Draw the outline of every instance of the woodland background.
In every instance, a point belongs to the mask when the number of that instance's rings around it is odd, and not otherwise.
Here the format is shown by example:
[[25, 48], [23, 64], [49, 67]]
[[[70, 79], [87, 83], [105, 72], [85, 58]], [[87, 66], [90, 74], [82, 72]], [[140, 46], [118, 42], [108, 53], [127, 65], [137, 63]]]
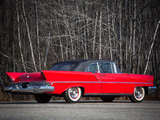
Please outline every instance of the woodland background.
[[[114, 60], [122, 71], [126, 73], [145, 74], [153, 75], [155, 78], [155, 84], [158, 88], [160, 84], [160, 26], [159, 28], [160, 20], [160, 0], [0, 0], [0, 75], [3, 80], [4, 84], [9, 84], [5, 77], [4, 73], [8, 71], [11, 72], [32, 72], [39, 71], [42, 69], [48, 69], [56, 62], [75, 59], [101, 59]], [[0, 91], [0, 101], [11, 100], [32, 99], [32, 96], [24, 96], [4, 94]], [[160, 99], [160, 90], [157, 90], [155, 95], [152, 96], [153, 99], [158, 100]], [[150, 96], [145, 98], [150, 99]]]

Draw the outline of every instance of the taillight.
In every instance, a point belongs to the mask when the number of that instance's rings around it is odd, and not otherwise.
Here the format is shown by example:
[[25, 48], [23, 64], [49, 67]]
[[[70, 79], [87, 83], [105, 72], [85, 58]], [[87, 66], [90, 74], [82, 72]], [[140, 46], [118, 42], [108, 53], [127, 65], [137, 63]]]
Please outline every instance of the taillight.
[[41, 76], [42, 80], [46, 80], [46, 78], [43, 72], [41, 72]]

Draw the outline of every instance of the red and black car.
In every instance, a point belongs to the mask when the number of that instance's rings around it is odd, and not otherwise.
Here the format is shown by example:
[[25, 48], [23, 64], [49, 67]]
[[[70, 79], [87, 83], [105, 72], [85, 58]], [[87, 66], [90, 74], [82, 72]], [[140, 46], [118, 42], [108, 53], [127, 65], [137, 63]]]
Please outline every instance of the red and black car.
[[41, 103], [45, 103], [49, 102], [52, 96], [64, 96], [65, 100], [70, 103], [78, 102], [82, 96], [88, 96], [92, 97], [92, 96], [96, 97], [96, 96], [100, 97], [105, 102], [109, 102], [113, 101], [115, 97], [125, 96], [129, 96], [130, 100], [133, 102], [140, 102], [144, 100], [145, 95], [154, 93], [156, 87], [153, 85], [154, 77], [149, 75], [131, 74], [123, 73], [119, 70], [114, 61], [102, 60], [74, 60], [70, 61], [67, 61], [55, 63], [50, 70], [42, 70], [41, 72], [29, 73], [21, 73], [7, 72], [7, 75], [11, 82], [10, 87], [5, 87], [4, 90], [5, 92], [17, 94], [33, 94], [37, 102]]

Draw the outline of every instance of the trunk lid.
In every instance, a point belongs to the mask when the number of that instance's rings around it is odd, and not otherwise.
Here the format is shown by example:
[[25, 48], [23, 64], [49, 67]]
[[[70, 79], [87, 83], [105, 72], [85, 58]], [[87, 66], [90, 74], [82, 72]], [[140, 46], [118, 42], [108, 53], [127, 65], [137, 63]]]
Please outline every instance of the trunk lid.
[[35, 82], [42, 81], [41, 72], [37, 72], [35, 73], [30, 73], [24, 74], [20, 76], [19, 77], [18, 82]]
[[41, 72], [29, 73], [13, 73], [7, 72], [7, 76], [8, 75], [10, 80], [16, 82], [37, 82], [39, 81], [46, 80], [42, 77]]

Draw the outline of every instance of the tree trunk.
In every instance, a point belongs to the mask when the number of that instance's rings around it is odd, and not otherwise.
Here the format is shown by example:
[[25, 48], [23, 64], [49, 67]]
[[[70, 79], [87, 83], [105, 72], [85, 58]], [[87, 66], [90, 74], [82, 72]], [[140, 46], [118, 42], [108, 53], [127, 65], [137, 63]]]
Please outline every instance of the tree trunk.
[[159, 27], [160, 21], [159, 21], [156, 28], [153, 38], [152, 45], [151, 43], [150, 49], [148, 54], [147, 61], [144, 72], [143, 74], [147, 74], [146, 73], [148, 66], [150, 58], [151, 53], [156, 39], [156, 35]]
[[18, 41], [19, 45], [20, 55], [21, 56], [22, 64], [24, 71], [25, 73], [26, 71], [26, 67], [25, 66], [24, 59], [22, 51], [22, 49], [21, 45], [22, 47], [21, 42], [21, 38], [20, 29], [19, 16], [19, 11], [18, 6], [19, 8], [18, 4], [18, 0], [16, 0], [16, 6], [17, 10], [16, 8], [17, 14], [17, 27], [18, 31], [17, 36], [18, 34], [18, 39], [19, 43]]
[[119, 45], [120, 51], [119, 49], [120, 57], [120, 67], [121, 71], [123, 71], [122, 58], [123, 60], [122, 51], [122, 28], [121, 30], [122, 26], [122, 1], [120, 1], [119, 5], [120, 3], [119, 11], [120, 9], [120, 13], [119, 16], [120, 14], [119, 19]]
[[28, 37], [30, 45], [31, 53], [33, 63], [35, 71], [37, 71], [36, 64], [35, 63], [35, 59], [33, 51], [32, 41], [31, 40], [29, 28], [26, 15], [24, 5], [24, 0], [22, 0], [22, 6], [24, 18], [27, 30]]
[[102, 45], [102, 41], [101, 37], [102, 27], [101, 29], [102, 22], [101, 24], [102, 20], [102, 10], [100, 8], [100, 15], [99, 28], [99, 59], [102, 59], [102, 55], [101, 57], [102, 53], [102, 47], [101, 49]]
[[49, 35], [47, 42], [47, 45], [45, 57], [44, 62], [44, 66], [46, 69], [47, 58], [50, 45], [50, 32]]
[[[109, 42], [109, 46], [110, 56], [111, 60], [113, 60], [112, 47], [111, 34], [111, 29], [112, 25], [110, 19], [110, 13], [108, 12], [108, 18], [107, 16], [108, 22], [108, 34]], [[108, 11], [110, 10], [109, 7], [109, 3], [108, 1], [107, 6]]]
[[97, 31], [97, 21], [98, 15], [98, 11], [96, 11], [96, 16], [94, 29], [94, 33], [93, 46], [92, 50], [93, 56], [93, 60], [95, 57], [95, 49], [96, 37], [97, 33], [96, 35]]
[[137, 5], [136, 4], [136, 0], [134, 0], [134, 11], [133, 24], [133, 73], [135, 73], [136, 65], [135, 67], [136, 53], [135, 47], [136, 45], [135, 46], [136, 42], [136, 9]]
[[38, 0], [35, 0], [36, 14], [36, 26], [37, 40], [37, 50], [38, 54], [39, 66], [40, 71], [41, 69], [41, 60], [40, 49], [39, 36], [39, 27], [38, 16], [37, 3], [36, 1]]
[[[132, 20], [134, 19], [130, 18], [129, 20], [130, 20], [129, 24], [130, 28], [129, 26], [130, 32], [130, 36], [129, 40], [130, 38], [129, 43], [129, 66], [127, 71], [131, 73], [132, 73], [132, 67], [133, 69], [132, 65], [133, 66], [132, 62], [133, 52], [131, 51], [133, 51], [132, 47], [133, 35], [133, 25]], [[133, 12], [132, 11], [132, 3], [133, 2], [129, 3], [129, 13]]]

